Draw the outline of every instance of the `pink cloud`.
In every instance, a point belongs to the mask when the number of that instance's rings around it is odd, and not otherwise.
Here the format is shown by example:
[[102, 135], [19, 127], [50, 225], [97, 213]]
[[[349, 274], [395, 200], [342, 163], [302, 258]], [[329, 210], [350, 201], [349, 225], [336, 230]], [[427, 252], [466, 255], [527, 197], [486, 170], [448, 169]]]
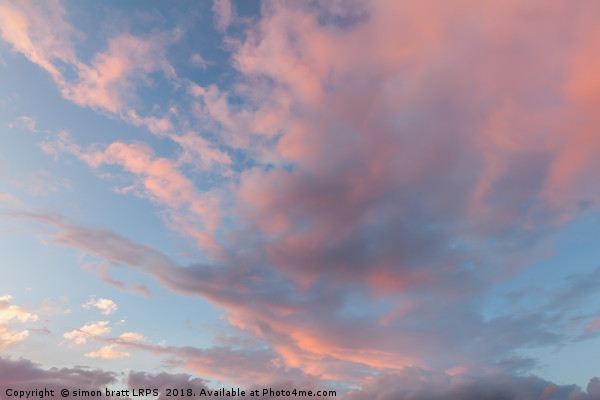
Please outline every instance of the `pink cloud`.
[[[165, 57], [165, 46], [169, 39], [164, 36], [157, 35], [145, 37], [138, 37], [126, 34], [110, 38], [106, 52], [97, 53], [92, 60], [90, 65], [81, 65], [78, 72], [78, 79], [64, 87], [62, 91], [64, 96], [79, 105], [108, 111], [117, 114], [126, 114], [125, 111], [131, 103], [136, 83], [148, 82], [150, 72], [162, 71], [168, 76], [174, 77], [174, 70]], [[134, 116], [130, 117], [134, 123], [145, 122]]]
[[33, 116], [32, 117], [28, 116], [21, 116], [17, 118], [17, 124], [20, 125], [25, 128], [32, 132], [37, 133], [38, 131], [36, 127], [37, 123], [37, 117]]
[[41, 4], [29, 1], [21, 1], [17, 2], [7, 1], [0, 4], [0, 30], [2, 39], [11, 44], [14, 50], [21, 53], [31, 61], [47, 71], [58, 84], [65, 84], [64, 76], [55, 65], [55, 60], [71, 64], [78, 65], [73, 49], [72, 36], [77, 36], [77, 33], [71, 25], [64, 20], [65, 11], [60, 5], [58, 1], [51, 1]]
[[593, 321], [586, 325], [584, 329], [586, 333], [596, 330], [600, 329], [600, 317], [597, 318], [597, 319]]
[[232, 162], [228, 154], [216, 148], [207, 140], [192, 132], [182, 135], [174, 135], [170, 138], [180, 145], [183, 153], [178, 158], [178, 164], [192, 164], [202, 171], [209, 170], [216, 166], [230, 165]]
[[[127, 144], [120, 142], [114, 142], [102, 151], [93, 148], [86, 152], [72, 142], [66, 132], [61, 132], [55, 141], [42, 143], [42, 149], [47, 153], [55, 155], [65, 152], [72, 154], [93, 168], [98, 168], [103, 165], [118, 165], [134, 176], [133, 190], [138, 195], [170, 209], [168, 225], [181, 232], [193, 236], [203, 248], [214, 249], [218, 246], [214, 238], [216, 230], [221, 226], [222, 213], [220, 209], [220, 197], [214, 192], [199, 192], [193, 183], [180, 171], [175, 163], [165, 158], [155, 157], [153, 150], [148, 145], [141, 143]], [[225, 163], [229, 160], [227, 156], [209, 147], [207, 141], [189, 136], [180, 139], [191, 145], [187, 150], [202, 154], [206, 157], [205, 164], [211, 165], [218, 161]]]
[[223, 32], [232, 22], [235, 12], [233, 8], [230, 0], [214, 0], [212, 8], [215, 14], [215, 26], [217, 30]]
[[[216, 265], [196, 264], [181, 267], [160, 252], [107, 231], [74, 225], [57, 215], [19, 214], [23, 217], [54, 225], [58, 232], [49, 238], [57, 243], [77, 248], [104, 260], [107, 268], [128, 267], [150, 276], [163, 287], [184, 296], [200, 296], [225, 310], [226, 321], [269, 344], [274, 362], [282, 368], [294, 368], [319, 378], [358, 383], [363, 382], [365, 369], [389, 374], [401, 366], [427, 366], [432, 359], [439, 365], [449, 368], [456, 366], [456, 359], [469, 359], [473, 370], [508, 371], [530, 368], [531, 360], [505, 358], [518, 347], [557, 343], [567, 338], [560, 331], [560, 321], [568, 316], [557, 306], [557, 317], [547, 318], [544, 313], [503, 316], [484, 322], [468, 305], [483, 283], [480, 276], [457, 273], [452, 269], [438, 269], [436, 278], [417, 283], [414, 287], [402, 286], [401, 296], [390, 293], [373, 293], [362, 284], [353, 283], [352, 276], [341, 282], [339, 272], [322, 273], [319, 279], [304, 285], [275, 271], [249, 248], [243, 249], [248, 253], [231, 253]], [[591, 292], [580, 286], [596, 280], [591, 276], [584, 276], [569, 284], [581, 299]], [[208, 375], [209, 366], [190, 360], [188, 368]], [[479, 341], [460, 332], [478, 332], [494, 340]], [[374, 309], [386, 303], [394, 308]], [[566, 294], [570, 302], [578, 299]], [[391, 295], [397, 301], [387, 303]], [[381, 315], [387, 316], [382, 324]], [[564, 303], [557, 297], [558, 304]]]
[[10, 194], [2, 192], [0, 192], [0, 200], [4, 203], [9, 204], [12, 206], [20, 208], [23, 206], [23, 203], [17, 198]]
[[[537, 35], [558, 35], [552, 22], [565, 12], [565, 3], [556, 4], [543, 12], [533, 29], [524, 16], [540, 7], [536, 4], [472, 5], [459, 18], [468, 21], [466, 25], [453, 24], [459, 16], [453, 8], [442, 7], [435, 16], [424, 6], [381, 2], [363, 5], [368, 17], [346, 30], [321, 24], [318, 18], [337, 11], [325, 6], [312, 9], [270, 3], [261, 21], [249, 31], [249, 39], [239, 45], [235, 58], [238, 70], [254, 79], [265, 77], [276, 83], [273, 87], [260, 87], [274, 98], [291, 98], [295, 113], [284, 113], [265, 102], [260, 104], [256, 115], [276, 117], [284, 134], [277, 146], [281, 155], [299, 164], [295, 178], [319, 169], [328, 171], [344, 162], [351, 166], [339, 179], [351, 179], [354, 186], [378, 197], [375, 184], [385, 188], [409, 188], [419, 181], [437, 184], [444, 182], [443, 175], [448, 174], [458, 177], [462, 192], [471, 197], [456, 201], [468, 202], [484, 228], [496, 229], [506, 221], [525, 217], [520, 205], [528, 199], [537, 199], [540, 208], [550, 201], [546, 176], [553, 168], [550, 160], [574, 154], [586, 154], [576, 150], [567, 151], [559, 144], [570, 119], [577, 116], [563, 113], [558, 106], [530, 103], [526, 95], [551, 90], [558, 102], [564, 93], [557, 75], [571, 66], [560, 55], [572, 54], [573, 50], [566, 44], [558, 49], [532, 46], [530, 52], [515, 53], [511, 49], [526, 35], [525, 46], [537, 42]], [[575, 17], [561, 20], [561, 29], [575, 33], [581, 41], [592, 26], [574, 26]], [[433, 99], [451, 98], [453, 92], [462, 100], [453, 104], [436, 103]], [[480, 39], [473, 41], [463, 40], [467, 34], [463, 29], [478, 30]], [[410, 16], [420, 24], [398, 24], [396, 15]], [[273, 169], [266, 181], [281, 181], [283, 174]], [[501, 19], [491, 24], [479, 24], [496, 12]], [[580, 170], [577, 164], [565, 159], [564, 164]], [[393, 128], [394, 120], [404, 120], [402, 127]], [[587, 12], [582, 8], [569, 11], [569, 15]], [[355, 52], [357, 43], [363, 43], [364, 52]], [[468, 112], [478, 107], [483, 111], [478, 116]], [[534, 53], [538, 63], [525, 62]], [[592, 61], [580, 58], [593, 71]], [[584, 195], [582, 185], [575, 195]], [[311, 116], [295, 120], [295, 115]], [[267, 190], [263, 197], [275, 196]], [[588, 153], [598, 146], [587, 146]], [[569, 205], [550, 203], [559, 208]], [[279, 222], [285, 217], [273, 215]], [[276, 205], [269, 212], [279, 212]], [[438, 210], [449, 215], [451, 210]], [[383, 90], [371, 90], [375, 85]], [[557, 192], [570, 193], [559, 188]]]
[[[132, 124], [136, 126], [144, 126], [152, 133], [159, 135], [165, 135], [170, 133], [175, 129], [170, 119], [170, 114], [162, 117], [142, 117], [137, 114], [134, 109], [127, 110], [126, 116], [123, 116], [125, 120]], [[169, 114], [173, 113], [171, 109]]]
[[25, 189], [32, 195], [37, 196], [45, 196], [63, 190], [71, 190], [71, 180], [64, 178], [58, 178], [48, 171], [43, 169], [37, 171], [32, 173], [25, 179], [14, 179], [9, 182], [15, 187]]
[[[119, 34], [109, 39], [106, 50], [96, 52], [89, 64], [81, 61], [75, 53], [73, 38], [81, 39], [81, 35], [65, 19], [65, 11], [57, 0], [38, 4], [29, 1], [15, 2], [8, 1], [0, 5], [0, 37], [12, 46], [13, 51], [20, 53], [49, 73], [64, 97], [80, 106], [119, 115], [126, 121], [137, 126], [146, 126], [152, 133], [161, 134], [172, 130], [172, 125], [167, 117], [140, 117], [133, 108], [137, 100], [135, 93], [138, 85], [147, 85], [151, 83], [150, 73], [162, 72], [167, 79], [174, 83], [177, 78], [174, 69], [166, 58], [166, 47], [177, 39], [177, 33], [155, 33], [144, 36], [136, 36], [126, 33]], [[61, 62], [72, 68], [76, 76], [73, 80], [67, 79], [60, 66]]]
[[202, 69], [206, 70], [208, 64], [200, 54], [196, 53], [195, 53], [190, 56], [190, 63], [195, 66], [201, 67]]

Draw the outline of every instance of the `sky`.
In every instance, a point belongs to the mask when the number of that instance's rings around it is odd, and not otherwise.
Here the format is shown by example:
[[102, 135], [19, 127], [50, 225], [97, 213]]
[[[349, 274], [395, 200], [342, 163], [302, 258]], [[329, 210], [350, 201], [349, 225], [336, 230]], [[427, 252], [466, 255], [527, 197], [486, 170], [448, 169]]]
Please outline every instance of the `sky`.
[[0, 388], [155, 388], [184, 387], [196, 390], [230, 387], [335, 390], [343, 400], [464, 399], [600, 399], [600, 119], [600, 1], [452, 0], [172, 1], [60, 1], [0, 0]]

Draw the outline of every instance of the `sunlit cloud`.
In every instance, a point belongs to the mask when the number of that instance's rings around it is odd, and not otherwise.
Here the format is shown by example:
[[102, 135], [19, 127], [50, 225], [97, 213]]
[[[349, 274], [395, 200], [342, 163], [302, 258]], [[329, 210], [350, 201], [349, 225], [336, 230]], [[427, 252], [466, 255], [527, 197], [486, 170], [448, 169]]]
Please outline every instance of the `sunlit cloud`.
[[101, 298], [96, 300], [92, 295], [88, 303], [87, 303], [82, 306], [88, 309], [92, 307], [99, 309], [103, 315], [109, 315], [113, 313], [117, 310], [117, 306], [115, 302], [109, 299]]
[[29, 330], [17, 330], [12, 328], [13, 323], [23, 323], [37, 321], [39, 316], [28, 312], [24, 308], [12, 304], [13, 297], [9, 295], [0, 296], [0, 349], [4, 349], [7, 347], [23, 341], [29, 334]]
[[116, 350], [114, 345], [108, 345], [104, 346], [97, 351], [87, 353], [83, 356], [90, 358], [115, 359], [127, 358], [131, 355], [127, 352]]
[[97, 322], [90, 322], [79, 328], [72, 331], [67, 332], [63, 334], [63, 337], [71, 341], [76, 345], [85, 344], [89, 339], [93, 339], [108, 333], [113, 329], [109, 325], [109, 321], [99, 321]]

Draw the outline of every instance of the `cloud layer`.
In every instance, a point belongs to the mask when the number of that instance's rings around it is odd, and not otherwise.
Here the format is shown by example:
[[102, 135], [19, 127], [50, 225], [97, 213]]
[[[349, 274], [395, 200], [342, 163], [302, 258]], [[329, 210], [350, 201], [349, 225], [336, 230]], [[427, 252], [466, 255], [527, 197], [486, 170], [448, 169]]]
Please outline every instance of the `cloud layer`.
[[[378, 378], [359, 391], [353, 391], [346, 395], [337, 397], [347, 400], [373, 399], [378, 400], [399, 399], [397, 400], [420, 399], [438, 400], [445, 399], [505, 399], [596, 400], [600, 398], [600, 381], [596, 378], [590, 380], [586, 391], [581, 391], [572, 386], [559, 386], [535, 377], [514, 377], [505, 375], [493, 376], [477, 380], [454, 380], [448, 376], [435, 376], [420, 370], [410, 369], [397, 374]], [[160, 392], [159, 400], [167, 399], [166, 388], [188, 388], [199, 394], [201, 390], [214, 390], [203, 380], [186, 374], [150, 373], [131, 371], [125, 378], [106, 371], [77, 368], [51, 369], [47, 370], [26, 360], [13, 360], [0, 358], [0, 389], [29, 390], [33, 387], [44, 387], [57, 393], [62, 389], [75, 390], [101, 390], [104, 395], [107, 385], [121, 385], [118, 390], [131, 390], [143, 387], [156, 389]], [[300, 384], [288, 381], [272, 382], [265, 386], [256, 385], [242, 388], [248, 390], [260, 389], [258, 398], [273, 398], [268, 396], [262, 396], [262, 389], [267, 386], [275, 390], [317, 390], [322, 389], [306, 383]], [[210, 396], [218, 399], [230, 397]]]

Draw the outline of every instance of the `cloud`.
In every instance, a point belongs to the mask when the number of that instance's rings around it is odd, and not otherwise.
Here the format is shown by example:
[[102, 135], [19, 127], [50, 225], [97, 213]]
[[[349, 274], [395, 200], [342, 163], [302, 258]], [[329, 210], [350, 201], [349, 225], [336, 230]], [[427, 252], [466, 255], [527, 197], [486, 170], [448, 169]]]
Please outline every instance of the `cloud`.
[[201, 67], [202, 69], [206, 70], [207, 66], [207, 63], [201, 55], [197, 53], [195, 53], [190, 56], [190, 63], [195, 66]]
[[188, 163], [198, 167], [199, 170], [204, 171], [209, 170], [216, 166], [224, 166], [232, 164], [232, 161], [228, 154], [212, 146], [210, 142], [199, 135], [190, 132], [184, 135], [172, 136], [172, 140], [179, 144], [182, 149], [182, 153], [178, 159], [178, 163]]
[[84, 354], [85, 357], [91, 358], [114, 359], [120, 359], [125, 358], [131, 355], [127, 352], [120, 351], [115, 349], [115, 345], [108, 345], [104, 346], [97, 351]]
[[10, 194], [2, 192], [0, 192], [0, 200], [4, 203], [9, 204], [14, 207], [19, 208], [23, 208], [24, 204], [17, 198]]
[[99, 321], [97, 322], [90, 322], [78, 329], [64, 333], [63, 336], [66, 339], [73, 341], [74, 344], [77, 345], [86, 343], [88, 339], [93, 339], [108, 333], [111, 331], [111, 327], [109, 325], [109, 321]]
[[36, 129], [37, 121], [37, 117], [33, 116], [32, 117], [28, 116], [21, 116], [17, 118], [17, 124], [35, 133], [38, 132], [37, 127]]
[[[134, 185], [126, 190], [133, 190], [138, 195], [170, 209], [169, 222], [170, 226], [195, 238], [201, 247], [211, 249], [216, 248], [215, 233], [221, 224], [222, 214], [220, 207], [220, 198], [216, 193], [209, 191], [203, 193], [197, 190], [193, 182], [178, 169], [176, 164], [168, 159], [155, 156], [153, 150], [144, 143], [127, 144], [122, 142], [114, 142], [102, 151], [93, 149], [86, 152], [72, 142], [66, 132], [61, 132], [54, 141], [42, 143], [42, 149], [49, 154], [57, 155], [63, 152], [69, 152], [95, 169], [103, 165], [118, 165], [134, 176]], [[208, 143], [201, 138], [188, 135], [180, 138], [181, 141], [188, 144], [188, 151], [195, 155], [202, 154], [204, 164], [211, 165], [218, 162], [226, 164], [229, 160], [227, 155], [209, 147]]]
[[[85, 353], [84, 356], [88, 358], [115, 359], [120, 359], [129, 357], [130, 353], [119, 349], [119, 344], [129, 344], [133, 345], [147, 340], [139, 333], [125, 332], [116, 339], [112, 340], [115, 343], [110, 343], [102, 347], [96, 351]], [[76, 330], [67, 332], [62, 336], [66, 339], [70, 340], [76, 345], [86, 344], [88, 340], [105, 341], [111, 341], [106, 335], [112, 331], [108, 321], [99, 321], [93, 323], [91, 322]]]
[[[228, 264], [179, 266], [159, 251], [106, 231], [71, 225], [56, 216], [21, 215], [53, 224], [59, 231], [53, 238], [58, 243], [78, 248], [120, 267], [126, 266], [152, 276], [159, 284], [181, 295], [202, 297], [225, 309], [230, 323], [260, 338], [271, 348], [266, 354], [270, 362], [325, 379], [362, 383], [365, 370], [390, 372], [405, 366], [424, 365], [433, 362], [448, 370], [457, 368], [456, 360], [467, 359], [473, 364], [465, 370], [508, 371], [528, 371], [536, 362], [518, 357], [514, 351], [522, 346], [544, 346], [562, 342], [567, 339], [569, 313], [562, 313], [550, 316], [539, 310], [533, 310], [514, 315], [502, 315], [485, 322], [477, 313], [465, 313], [465, 302], [470, 301], [468, 296], [457, 297], [453, 290], [437, 285], [440, 298], [449, 294], [446, 306], [441, 308], [437, 300], [419, 300], [419, 288], [406, 290], [417, 303], [383, 324], [379, 318], [387, 313], [363, 311], [355, 305], [372, 303], [368, 290], [350, 292], [330, 281], [322, 291], [319, 285], [302, 291], [292, 290], [294, 283], [269, 269], [244, 262], [242, 258], [231, 258]], [[249, 379], [243, 372], [235, 373], [229, 366], [221, 371], [214, 362], [207, 365], [198, 359], [207, 359], [211, 353], [190, 349], [192, 357], [184, 350], [169, 350], [136, 344], [153, 353], [175, 353], [186, 361], [186, 367], [200, 373], [217, 375], [229, 373], [239, 379]], [[88, 338], [80, 330], [71, 333], [74, 340]], [[466, 337], [462, 332], [467, 329], [478, 334]], [[126, 339], [113, 343], [132, 346]], [[265, 368], [269, 373], [277, 375], [278, 369]], [[456, 283], [467, 278], [459, 274]], [[438, 323], [441, 313], [448, 314]], [[266, 381], [269, 377], [261, 375], [261, 380]], [[582, 293], [581, 302], [587, 298]]]
[[[60, 368], [44, 369], [30, 361], [25, 359], [13, 360], [5, 358], [0, 358], [0, 387], [3, 394], [7, 389], [18, 390], [25, 390], [30, 391], [34, 388], [45, 388], [49, 390], [54, 390], [55, 397], [62, 389], [75, 390], [99, 390], [104, 391], [106, 386], [117, 382], [117, 375], [113, 372], [99, 370], [80, 367], [70, 368]], [[90, 399], [98, 397], [81, 396], [82, 399]]]
[[[473, 377], [457, 377], [416, 369], [405, 369], [396, 374], [380, 376], [372, 380], [362, 389], [343, 394], [344, 391], [337, 389], [338, 397], [344, 400], [360, 400], [364, 399], [383, 400], [393, 399], [398, 400], [428, 400], [515, 399], [595, 400], [600, 398], [600, 381], [597, 377], [590, 380], [586, 391], [582, 391], [574, 385], [558, 385], [534, 376], [522, 377], [507, 375], [493, 375]], [[152, 374], [141, 372], [130, 372], [128, 382], [131, 387], [143, 387], [152, 381], [162, 394], [162, 388], [170, 387], [175, 381], [181, 387], [191, 388], [195, 393], [208, 388], [205, 381], [186, 374], [170, 374], [166, 373]], [[333, 388], [320, 386], [312, 382], [272, 381], [268, 386], [274, 389], [283, 390], [329, 390]], [[259, 398], [272, 398], [261, 395], [263, 386], [253, 385], [245, 390], [259, 389]]]
[[133, 100], [134, 89], [137, 83], [146, 83], [150, 80], [149, 75], [153, 72], [162, 71], [168, 76], [174, 77], [173, 69], [165, 58], [165, 46], [169, 40], [168, 36], [158, 35], [149, 35], [145, 37], [138, 37], [128, 34], [123, 34], [109, 39], [107, 51], [96, 53], [90, 65], [80, 65], [77, 80], [64, 86], [61, 91], [64, 97], [81, 106], [85, 106], [127, 116], [126, 110]]
[[37, 321], [39, 316], [28, 312], [24, 308], [12, 304], [13, 297], [9, 295], [4, 295], [0, 297], [0, 350], [20, 342], [24, 340], [29, 334], [29, 330], [23, 330], [19, 331], [12, 329], [11, 325], [15, 323], [21, 323]]
[[307, 378], [299, 369], [285, 367], [276, 353], [264, 348], [234, 348], [226, 346], [216, 346], [203, 349], [190, 346], [158, 346], [119, 340], [113, 342], [126, 348], [148, 351], [155, 355], [168, 356], [169, 362], [201, 376], [206, 376], [232, 383], [246, 385], [261, 383], [268, 383], [275, 379], [284, 379], [300, 381]]
[[[280, 159], [274, 168], [254, 167], [241, 172], [236, 193], [238, 216], [252, 228], [238, 233], [240, 246], [247, 239], [256, 244], [257, 263], [268, 265], [285, 277], [276, 284], [319, 298], [319, 311], [313, 310], [309, 296], [293, 299], [274, 290], [266, 297], [280, 301], [279, 319], [257, 310], [232, 311], [232, 322], [266, 336], [265, 329], [289, 335], [291, 344], [272, 340], [290, 365], [300, 365], [311, 356], [333, 356], [383, 369], [390, 365], [448, 363], [459, 358], [477, 359], [489, 367], [505, 365], [500, 355], [531, 339], [511, 336], [510, 332], [528, 332], [537, 345], [564, 340], [560, 323], [544, 314], [545, 309], [487, 320], [472, 306], [498, 279], [507, 279], [539, 258], [539, 249], [556, 227], [589, 210], [598, 210], [598, 190], [593, 175], [597, 142], [583, 124], [571, 152], [561, 145], [572, 142], [572, 123], [582, 118], [597, 127], [596, 117], [584, 104], [571, 101], [564, 91], [573, 67], [568, 58], [594, 46], [595, 24], [578, 24], [579, 16], [599, 13], [598, 6], [576, 8], [562, 1], [547, 10], [544, 3], [464, 4], [464, 11], [446, 5], [431, 14], [431, 5], [371, 1], [346, 12], [323, 2], [306, 6], [271, 1], [264, 6], [261, 20], [245, 32], [233, 55], [237, 70], [254, 85], [247, 99], [254, 113], [248, 118], [245, 108], [226, 100], [231, 93], [211, 86], [189, 88], [204, 103], [197, 109], [199, 120], [207, 119], [220, 126], [225, 137], [230, 131], [269, 132], [273, 120], [281, 136], [273, 151]], [[554, 169], [570, 168], [563, 185], [551, 190]], [[459, 331], [493, 332], [494, 340], [483, 340], [478, 334], [463, 343]], [[535, 45], [551, 38], [555, 45], [566, 31], [576, 41], [548, 47]], [[185, 292], [191, 285], [173, 281], [172, 289]], [[350, 326], [364, 326], [363, 335], [347, 333]], [[576, 58], [591, 71], [597, 60]], [[275, 304], [252, 303], [277, 314]], [[275, 285], [255, 268], [253, 277]], [[525, 15], [541, 15], [533, 27]], [[374, 312], [378, 297], [386, 306]], [[236, 129], [244, 117], [247, 128]], [[395, 333], [388, 343], [384, 331]], [[250, 256], [236, 262], [248, 265]], [[352, 352], [362, 345], [360, 356]]]
[[36, 321], [39, 317], [26, 311], [22, 307], [11, 304], [13, 297], [9, 295], [4, 295], [0, 297], [0, 323], [8, 323], [14, 321], [25, 322], [32, 321]]
[[[137, 85], [149, 85], [152, 81], [150, 74], [161, 71], [165, 77], [174, 81], [176, 77], [174, 70], [165, 55], [167, 45], [177, 39], [177, 33], [155, 33], [143, 36], [136, 36], [126, 33], [118, 34], [109, 39], [105, 50], [96, 52], [88, 65], [77, 58], [73, 39], [82, 37], [65, 19], [66, 13], [58, 1], [51, 1], [40, 4], [31, 1], [17, 2], [7, 1], [0, 6], [1, 38], [12, 46], [13, 51], [20, 53], [49, 73], [65, 98], [80, 106], [119, 115], [125, 120], [136, 125], [146, 125], [152, 130], [156, 127], [155, 120], [132, 117], [132, 106], [136, 101], [135, 90]], [[72, 79], [67, 78], [65, 67], [72, 71], [76, 78]], [[30, 119], [23, 122], [35, 129], [35, 121]]]
[[[189, 388], [195, 393], [201, 393], [202, 391], [212, 398], [219, 399], [232, 398], [229, 396], [221, 396], [214, 394], [216, 389], [211, 387], [202, 379], [186, 374], [176, 374], [164, 373], [153, 374], [145, 372], [131, 372], [128, 377], [128, 385], [131, 387], [145, 387], [151, 384], [158, 389], [160, 394], [157, 400], [168, 400], [165, 389], [174, 387]], [[278, 382], [270, 382], [267, 387], [272, 388], [273, 391], [280, 390], [290, 390], [290, 393], [293, 389], [302, 390], [308, 390], [313, 389], [312, 383], [302, 382], [296, 385], [291, 381], [280, 381]], [[254, 385], [246, 387], [239, 388], [246, 391], [246, 396], [250, 396], [250, 391], [254, 390], [258, 390], [258, 395], [254, 398], [272, 399], [272, 396], [263, 396], [262, 391], [265, 386]], [[225, 390], [237, 389], [237, 387], [225, 387]], [[300, 396], [295, 396], [296, 398], [307, 399], [310, 397]], [[213, 394], [208, 394], [209, 389]]]
[[130, 342], [142, 342], [147, 340], [146, 338], [139, 333], [131, 332], [125, 332], [119, 336], [119, 340]]
[[195, 393], [200, 393], [202, 389], [209, 389], [205, 381], [198, 377], [194, 377], [187, 374], [172, 374], [164, 372], [156, 374], [133, 371], [129, 373], [127, 381], [128, 386], [133, 388], [144, 387], [150, 387], [158, 389], [160, 395], [156, 400], [168, 400], [166, 388], [171, 389], [175, 387], [182, 388], [190, 388]]
[[[600, 398], [600, 381], [597, 377], [590, 380], [586, 391], [582, 391], [573, 385], [557, 385], [534, 376], [518, 377], [507, 375], [496, 375], [484, 377], [469, 377], [457, 378], [416, 369], [407, 369], [396, 374], [377, 377], [362, 389], [340, 396], [342, 391], [338, 390], [338, 397], [345, 400], [373, 399], [377, 400], [392, 399], [436, 400], [440, 399], [515, 399], [596, 400]], [[57, 393], [63, 388], [105, 391], [104, 387], [120, 383], [119, 376], [113, 372], [80, 367], [44, 369], [25, 359], [15, 360], [0, 358], [0, 387], [4, 391], [9, 388], [15, 390], [31, 390], [31, 387], [44, 387]], [[213, 390], [203, 379], [188, 374], [164, 373], [154, 373], [139, 371], [131, 371], [127, 375], [124, 387], [131, 389], [143, 387], [150, 387], [158, 389], [161, 395], [158, 400], [166, 399], [166, 388], [180, 387], [189, 388], [198, 394], [202, 389]], [[279, 381], [266, 384], [274, 389], [297, 390], [311, 390], [325, 389], [310, 382]], [[262, 396], [262, 385], [253, 385], [242, 389], [259, 389], [259, 398], [271, 398]]]
[[584, 329], [585, 329], [586, 333], [589, 332], [600, 329], [600, 317], [598, 317], [598, 318], [586, 325]]
[[549, 399], [564, 400], [587, 399], [592, 400], [600, 398], [600, 393], [595, 386], [598, 378], [591, 379], [586, 392], [581, 391], [574, 385], [559, 386], [534, 376], [521, 377], [508, 375], [489, 375], [477, 377], [463, 377], [457, 378], [416, 369], [407, 369], [398, 374], [378, 377], [367, 384], [361, 389], [344, 396], [344, 400], [360, 400], [365, 399], [382, 400], [386, 399], [409, 400], [435, 400], [439, 399], [450, 400], [459, 399], [463, 400], [476, 399], [484, 400], [499, 399]]
[[14, 51], [21, 53], [31, 61], [47, 71], [59, 85], [65, 85], [65, 79], [55, 63], [60, 62], [69, 64], [78, 65], [73, 49], [72, 38], [78, 35], [74, 28], [64, 20], [65, 11], [60, 5], [58, 1], [51, 1], [41, 4], [30, 1], [17, 2], [5, 1], [0, 6], [0, 31], [2, 39], [12, 45]]
[[215, 26], [218, 31], [224, 32], [227, 28], [233, 21], [235, 11], [234, 10], [230, 0], [214, 0], [212, 9], [215, 14]]
[[29, 330], [18, 331], [10, 328], [4, 324], [0, 324], [0, 349], [3, 349], [9, 346], [13, 345], [22, 341], [29, 335]]
[[59, 178], [53, 175], [48, 170], [41, 169], [31, 174], [24, 179], [18, 180], [11, 180], [10, 182], [13, 186], [26, 189], [32, 196], [47, 196], [52, 193], [56, 193], [60, 190], [71, 190], [72, 188], [70, 180], [65, 178]]
[[97, 300], [91, 295], [89, 302], [83, 305], [83, 307], [88, 308], [95, 307], [101, 310], [101, 314], [105, 315], [109, 315], [117, 310], [117, 305], [113, 301], [109, 299], [101, 298]]

